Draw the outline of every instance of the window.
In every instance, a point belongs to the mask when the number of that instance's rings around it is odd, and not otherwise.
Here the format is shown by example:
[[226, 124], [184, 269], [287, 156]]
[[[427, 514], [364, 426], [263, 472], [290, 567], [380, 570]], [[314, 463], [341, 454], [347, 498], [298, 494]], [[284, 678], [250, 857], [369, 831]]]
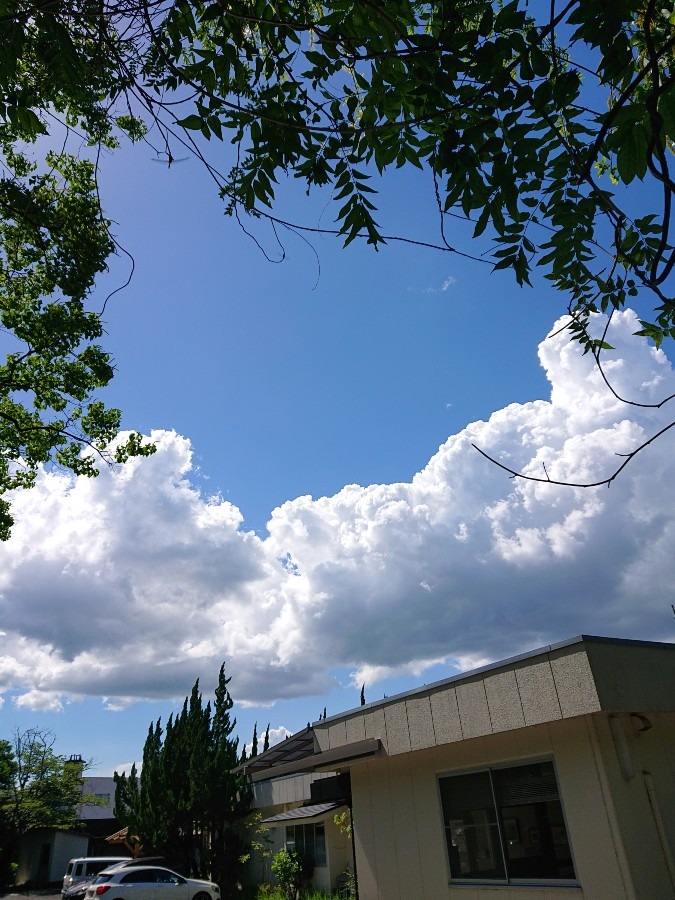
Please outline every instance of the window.
[[440, 792], [451, 876], [452, 880], [488, 880], [508, 883], [514, 881], [574, 881], [575, 875], [552, 762], [540, 762], [506, 768], [498, 768], [440, 778]]
[[154, 879], [156, 883], [171, 884], [175, 884], [177, 885], [185, 882], [181, 877], [169, 870], [163, 869], [156, 869], [154, 872]]
[[96, 860], [98, 861], [86, 863], [85, 876], [96, 875], [104, 869], [111, 865], [111, 861], [105, 860]]
[[326, 856], [325, 831], [323, 822], [314, 824], [299, 824], [287, 826], [286, 831], [286, 849], [298, 852], [308, 866], [326, 866]]
[[120, 883], [125, 884], [129, 883], [133, 884], [140, 883], [155, 883], [155, 869], [140, 868], [138, 869], [134, 869], [120, 878]]

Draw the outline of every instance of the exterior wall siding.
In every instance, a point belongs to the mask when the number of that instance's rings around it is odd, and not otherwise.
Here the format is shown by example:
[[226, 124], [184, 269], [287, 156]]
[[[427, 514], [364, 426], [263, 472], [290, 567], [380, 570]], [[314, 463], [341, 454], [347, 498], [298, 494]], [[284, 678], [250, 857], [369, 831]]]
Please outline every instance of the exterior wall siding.
[[622, 771], [619, 753], [611, 731], [608, 717], [593, 719], [593, 728], [597, 752], [601, 759], [607, 787], [620, 828], [620, 835], [636, 900], [671, 900], [675, 895], [675, 717], [657, 713], [646, 715], [651, 727], [644, 731], [639, 730], [645, 723], [628, 715], [616, 716], [625, 741], [623, 745], [633, 777], [626, 777]]
[[274, 808], [270, 815], [283, 811], [289, 805], [298, 805], [311, 798], [311, 782], [324, 778], [331, 777], [331, 773], [314, 773], [288, 776], [266, 781], [254, 782], [253, 787], [254, 795], [252, 805], [253, 809], [267, 809]]
[[[558, 900], [565, 896], [592, 900], [642, 900], [643, 895], [632, 891], [630, 873], [621, 840], [617, 840], [616, 825], [603, 781], [603, 759], [596, 760], [591, 716], [517, 730], [356, 764], [351, 769], [360, 900], [437, 900], [443, 896], [453, 900], [492, 900], [498, 894], [511, 900]], [[453, 772], [539, 758], [552, 758], [555, 765], [579, 887], [459, 885], [450, 883], [437, 777]], [[644, 895], [644, 900], [672, 900], [672, 893], [658, 894]]]

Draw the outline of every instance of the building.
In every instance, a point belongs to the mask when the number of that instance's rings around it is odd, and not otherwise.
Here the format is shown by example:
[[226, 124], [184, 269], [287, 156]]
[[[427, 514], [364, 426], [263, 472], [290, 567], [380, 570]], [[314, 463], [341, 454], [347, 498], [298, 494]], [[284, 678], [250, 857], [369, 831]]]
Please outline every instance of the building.
[[[273, 759], [262, 753], [249, 773], [255, 787], [278, 800], [285, 780], [331, 772], [342, 775], [353, 818], [355, 863], [360, 900], [493, 900], [501, 894], [510, 900], [673, 900], [675, 885], [675, 645], [582, 636], [317, 721], [302, 740], [278, 745]], [[297, 796], [285, 804], [291, 815], [314, 801]]]
[[349, 810], [351, 800], [348, 776], [340, 776], [330, 772], [290, 774], [286, 775], [277, 771], [280, 765], [308, 757], [314, 752], [314, 732], [309, 726], [260, 755], [249, 759], [242, 767], [250, 776], [253, 789], [252, 809], [256, 815], [251, 825], [259, 830], [248, 836], [260, 847], [254, 855], [250, 880], [256, 884], [273, 882], [270, 866], [271, 858], [278, 850], [285, 848], [300, 852], [306, 864], [305, 876], [315, 889], [328, 893], [337, 890], [354, 867], [351, 834], [335, 822], [335, 816]]
[[[96, 797], [98, 804], [81, 804], [78, 810], [80, 824], [77, 829], [69, 830], [50, 828], [33, 829], [22, 836], [19, 848], [18, 868], [16, 879], [17, 884], [29, 884], [39, 886], [61, 883], [69, 860], [73, 858], [92, 856], [111, 856], [111, 846], [105, 841], [106, 836], [119, 829], [119, 821], [113, 817], [115, 786], [113, 777], [84, 776], [82, 790], [84, 794]], [[83, 765], [80, 757], [74, 757], [70, 760], [75, 764]], [[128, 855], [124, 848], [114, 855]]]

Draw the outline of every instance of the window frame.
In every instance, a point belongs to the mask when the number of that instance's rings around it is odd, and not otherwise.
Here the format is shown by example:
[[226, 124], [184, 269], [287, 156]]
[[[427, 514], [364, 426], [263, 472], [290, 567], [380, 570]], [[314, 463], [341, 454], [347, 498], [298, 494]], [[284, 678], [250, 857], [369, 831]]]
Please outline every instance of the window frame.
[[[573, 849], [556, 766], [554, 758], [549, 756], [539, 757], [488, 764], [439, 773], [436, 778], [439, 808], [447, 868], [450, 884], [459, 886], [480, 885], [499, 887], [557, 887], [564, 888], [580, 886], [576, 874], [578, 870]], [[499, 846], [506, 879], [497, 878], [453, 876], [448, 847], [446, 818], [443, 803], [441, 784], [443, 780], [467, 775], [493, 772], [539, 764], [546, 763], [551, 765], [555, 781], [572, 864], [575, 874], [574, 878], [533, 878], [509, 877], [508, 858], [499, 807], [495, 793], [493, 780], [490, 776], [490, 783], [496, 819]]]
[[[314, 855], [313, 868], [326, 868], [328, 865], [328, 850], [326, 838], [326, 825], [325, 821], [313, 822], [299, 822], [289, 822], [285, 825], [284, 832], [284, 847], [287, 851], [289, 847], [288, 833], [290, 828], [295, 829], [299, 827], [306, 828], [312, 827], [314, 833], [313, 838], [313, 844], [316, 848], [316, 827], [320, 825], [323, 830], [323, 862], [317, 862], [316, 857], [316, 852]], [[304, 857], [303, 850], [297, 850], [300, 855]], [[291, 842], [295, 845], [295, 841]], [[297, 845], [293, 848], [297, 849]]]

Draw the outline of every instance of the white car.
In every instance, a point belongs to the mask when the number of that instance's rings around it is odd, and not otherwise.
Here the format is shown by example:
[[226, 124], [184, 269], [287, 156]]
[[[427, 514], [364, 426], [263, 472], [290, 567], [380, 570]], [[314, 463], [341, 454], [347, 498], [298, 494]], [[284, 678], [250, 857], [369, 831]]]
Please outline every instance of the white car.
[[118, 863], [128, 861], [130, 857], [112, 856], [106, 857], [84, 857], [71, 859], [68, 863], [67, 869], [63, 879], [62, 894], [78, 883], [86, 880], [91, 881], [100, 872], [112, 867]]
[[88, 887], [84, 900], [146, 900], [220, 900], [220, 889], [218, 885], [209, 881], [186, 878], [168, 869], [154, 866], [135, 866], [137, 867], [111, 868], [100, 873]]

